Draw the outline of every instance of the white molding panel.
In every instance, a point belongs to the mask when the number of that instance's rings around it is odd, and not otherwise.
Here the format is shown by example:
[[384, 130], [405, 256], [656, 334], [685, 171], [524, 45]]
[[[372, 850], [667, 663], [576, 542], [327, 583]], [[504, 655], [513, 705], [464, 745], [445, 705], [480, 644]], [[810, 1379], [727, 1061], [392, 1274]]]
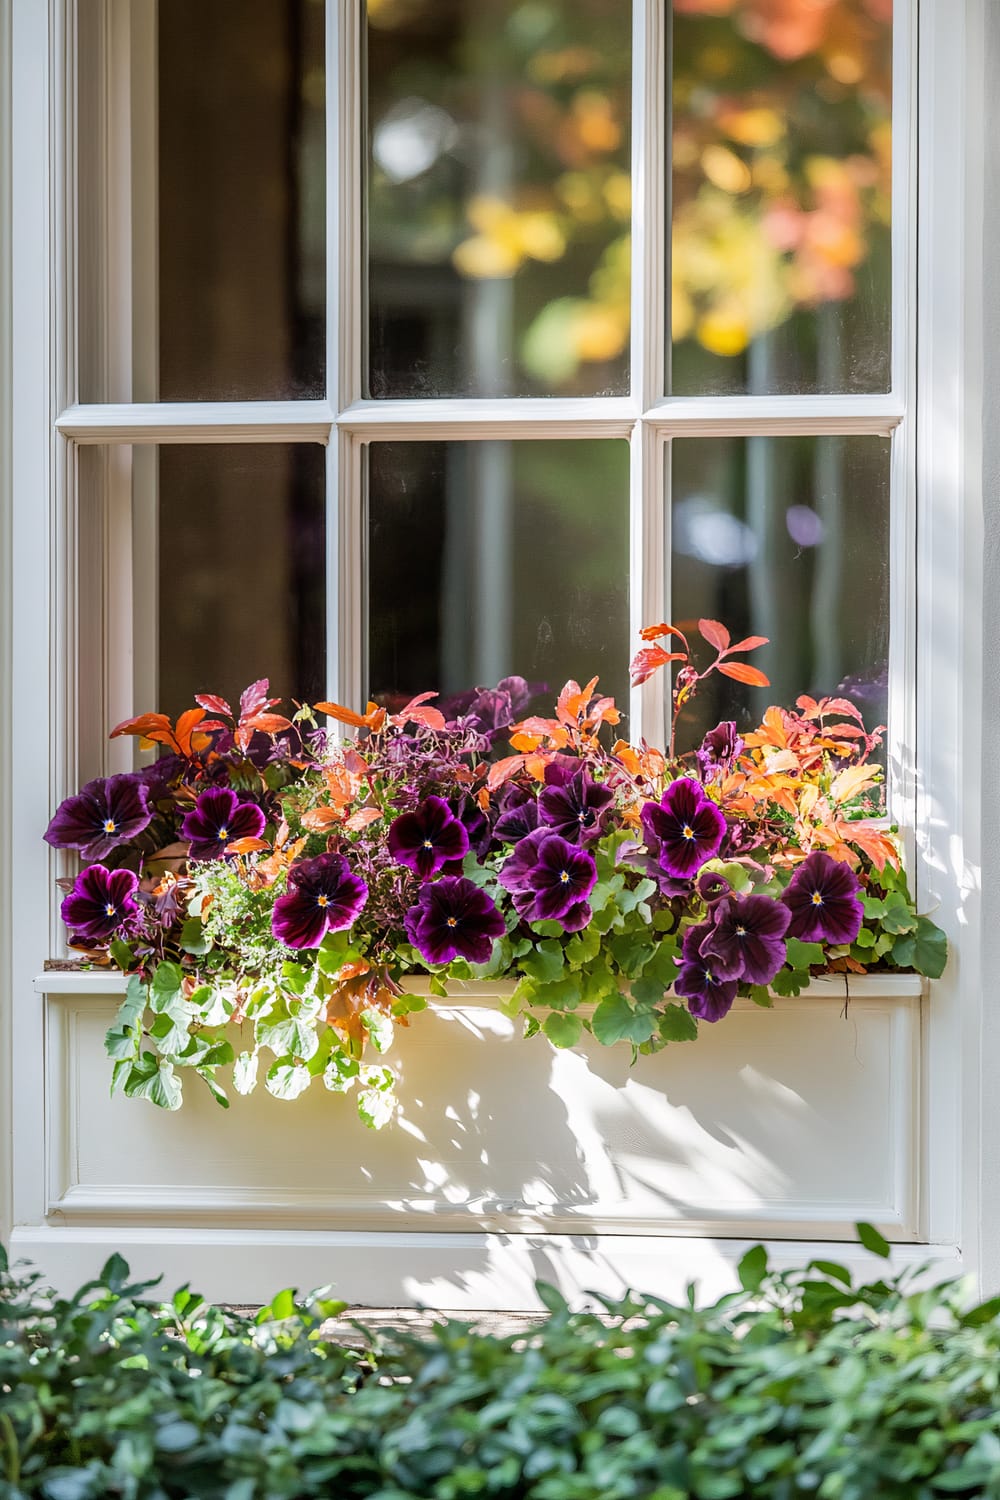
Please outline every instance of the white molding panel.
[[[690, 1242], [691, 1252], [671, 1251], [673, 1268], [696, 1275], [701, 1241], [756, 1238], [853, 1241], [856, 1221], [871, 1221], [897, 1243], [918, 1239], [918, 1098], [921, 980], [905, 975], [852, 982], [849, 999], [838, 981], [814, 983], [806, 994], [766, 1010], [741, 1001], [727, 1021], [630, 1068], [626, 1050], [590, 1046], [559, 1052], [540, 1036], [527, 1041], [502, 1007], [511, 985], [468, 986], [417, 1015], [395, 1049], [404, 1114], [379, 1134], [357, 1121], [351, 1100], [329, 1095], [318, 1085], [291, 1105], [259, 1092], [221, 1112], [197, 1079], [187, 1080], [183, 1109], [168, 1115], [139, 1100], [110, 1099], [103, 1037], [121, 995], [120, 977], [55, 971], [36, 981], [45, 1011], [45, 1212], [30, 1232], [130, 1227], [190, 1244], [193, 1276], [207, 1230], [253, 1235], [428, 1233], [454, 1258], [470, 1232], [509, 1246], [530, 1236], [607, 1238], [625, 1256], [615, 1274], [623, 1276], [636, 1242]], [[344, 1287], [353, 1301], [372, 1296], [371, 1279]], [[377, 1297], [387, 1304], [400, 1293], [391, 1275]], [[270, 1291], [263, 1282], [238, 1296], [261, 1301]]]

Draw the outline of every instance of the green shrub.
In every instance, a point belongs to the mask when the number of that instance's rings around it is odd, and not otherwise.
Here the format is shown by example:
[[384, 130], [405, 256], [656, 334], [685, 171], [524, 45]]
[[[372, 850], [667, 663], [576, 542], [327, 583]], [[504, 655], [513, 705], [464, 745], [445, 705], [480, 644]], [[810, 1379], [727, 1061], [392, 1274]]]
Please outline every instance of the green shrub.
[[[44, 1296], [37, 1277], [0, 1276], [0, 1500], [42, 1495], [48, 1500], [295, 1497], [458, 1500], [470, 1496], [535, 1497], [539, 1500], [657, 1500], [819, 1497], [823, 1500], [938, 1500], [944, 1496], [1000, 1496], [1000, 1299], [971, 1308], [959, 1283], [924, 1290], [915, 1276], [856, 1285], [844, 1267], [815, 1261], [804, 1272], [775, 1274], [759, 1246], [740, 1263], [743, 1290], [705, 1308], [640, 1296], [607, 1303], [600, 1313], [572, 1313], [552, 1287], [540, 1286], [549, 1314], [535, 1331], [497, 1339], [450, 1321], [423, 1337], [373, 1338], [363, 1353], [329, 1342], [320, 1324], [342, 1306], [316, 1297], [300, 1304], [286, 1291], [254, 1320], [224, 1315], [184, 1289], [166, 1306], [149, 1301], [150, 1284], [128, 1285], [128, 1269], [118, 1256], [71, 1299]], [[883, 1249], [873, 1230], [864, 1241]]]

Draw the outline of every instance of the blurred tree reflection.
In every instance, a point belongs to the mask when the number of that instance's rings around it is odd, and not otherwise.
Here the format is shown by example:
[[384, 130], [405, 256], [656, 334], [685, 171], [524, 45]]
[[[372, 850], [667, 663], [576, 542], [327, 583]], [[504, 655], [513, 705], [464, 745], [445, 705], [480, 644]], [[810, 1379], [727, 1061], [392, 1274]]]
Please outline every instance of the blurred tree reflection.
[[[626, 5], [611, 0], [368, 0], [370, 380], [372, 395], [618, 393], [628, 389], [631, 45]], [[675, 391], [878, 389], [888, 380], [891, 0], [674, 0], [672, 62], [672, 321]]]

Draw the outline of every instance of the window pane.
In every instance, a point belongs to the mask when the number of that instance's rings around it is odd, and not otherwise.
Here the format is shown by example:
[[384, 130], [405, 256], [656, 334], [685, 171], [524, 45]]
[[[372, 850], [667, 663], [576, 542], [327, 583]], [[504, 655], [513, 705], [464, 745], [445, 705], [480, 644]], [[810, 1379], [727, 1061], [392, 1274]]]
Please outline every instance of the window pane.
[[847, 696], [857, 704], [870, 728], [886, 722], [889, 588], [889, 440], [855, 436], [682, 439], [672, 443], [672, 618], [685, 629], [704, 616], [725, 622], [736, 639], [752, 633], [767, 636], [772, 643], [751, 658], [771, 679], [770, 689], [753, 689], [713, 675], [683, 717], [680, 742], [687, 749], [721, 718], [736, 718], [742, 728], [758, 720], [768, 703], [792, 706], [799, 694]]
[[622, 0], [487, 0], [367, 0], [369, 389], [372, 397], [624, 393], [628, 390], [630, 19]]
[[166, 0], [130, 8], [130, 80], [109, 79], [103, 88], [105, 6], [80, 6], [80, 139], [87, 190], [80, 197], [80, 387], [82, 400], [234, 400], [316, 398], [325, 394], [325, 152], [324, 4], [317, 0]]
[[566, 679], [584, 682], [596, 674], [624, 711], [628, 690], [628, 447], [623, 441], [397, 442], [371, 445], [368, 506], [369, 676], [370, 695], [384, 701], [434, 689], [445, 695], [519, 674], [537, 687], [535, 707], [549, 709]]
[[[170, 445], [159, 450], [157, 491], [158, 533], [158, 708], [173, 715], [192, 704], [195, 692], [215, 691], [235, 703], [242, 689], [257, 678], [269, 677], [274, 694], [313, 701], [325, 696], [325, 461], [320, 445]], [[149, 503], [136, 470], [136, 504]]]
[[890, 388], [890, 189], [892, 0], [674, 0], [672, 63], [673, 145], [672, 202], [672, 390], [677, 394], [740, 393], [878, 392]]

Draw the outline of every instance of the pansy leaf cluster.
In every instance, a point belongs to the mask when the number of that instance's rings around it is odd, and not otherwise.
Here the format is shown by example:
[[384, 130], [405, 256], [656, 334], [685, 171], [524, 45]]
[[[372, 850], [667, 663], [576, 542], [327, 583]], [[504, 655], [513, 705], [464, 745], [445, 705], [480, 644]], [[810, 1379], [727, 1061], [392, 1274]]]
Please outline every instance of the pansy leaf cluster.
[[673, 704], [667, 751], [617, 738], [620, 713], [595, 680], [565, 684], [551, 717], [524, 713], [540, 690], [517, 677], [443, 701], [426, 692], [400, 707], [368, 704], [362, 713], [333, 703], [280, 705], [263, 679], [246, 689], [237, 708], [208, 693], [176, 721], [146, 713], [114, 729], [158, 748], [160, 758], [137, 772], [93, 780], [58, 807], [44, 838], [84, 864], [64, 885], [63, 913], [73, 950], [86, 962], [117, 966], [131, 977], [126, 998], [107, 1038], [115, 1088], [171, 1109], [181, 1104], [184, 1071], [196, 1073], [220, 1104], [261, 1085], [278, 1099], [293, 1099], [313, 1084], [354, 1096], [362, 1120], [379, 1127], [399, 1108], [388, 1052], [398, 1028], [454, 980], [514, 981], [506, 1006], [558, 1048], [592, 1038], [645, 1053], [697, 1036], [698, 1025], [722, 1021], [739, 998], [770, 1005], [774, 995], [794, 998], [815, 976], [901, 969], [937, 977], [948, 958], [944, 935], [911, 901], [895, 835], [884, 815], [879, 728], [869, 730], [848, 699], [800, 697], [793, 708], [770, 707], [756, 728], [724, 720], [688, 752], [677, 749], [684, 709], [710, 674], [765, 687], [766, 676], [742, 659], [767, 643], [753, 635], [733, 644], [724, 625], [704, 619], [698, 634], [715, 655], [700, 667], [687, 637], [673, 625], [650, 626], [632, 668], [635, 682], [670, 667]]

